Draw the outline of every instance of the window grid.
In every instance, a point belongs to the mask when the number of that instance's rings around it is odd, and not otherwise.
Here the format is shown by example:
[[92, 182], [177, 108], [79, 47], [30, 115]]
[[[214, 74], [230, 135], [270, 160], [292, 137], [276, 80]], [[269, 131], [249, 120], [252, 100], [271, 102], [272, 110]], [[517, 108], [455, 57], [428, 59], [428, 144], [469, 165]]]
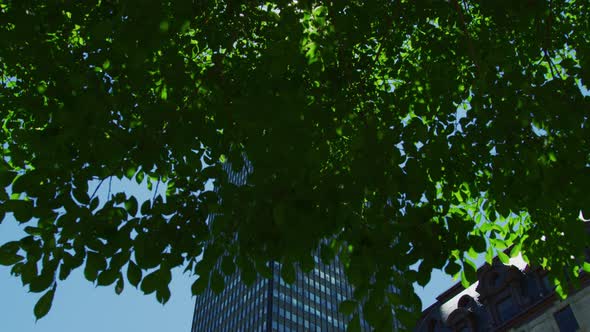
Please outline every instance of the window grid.
[[250, 287], [244, 285], [237, 274], [226, 278], [227, 288], [217, 296], [208, 289], [203, 295], [197, 296], [193, 324], [193, 331], [268, 331], [268, 321], [272, 331], [297, 331], [301, 330], [318, 331], [345, 331], [347, 324], [351, 317], [344, 317], [338, 310], [339, 302], [352, 296], [352, 287], [345, 281], [341, 264], [337, 261], [329, 265], [319, 264], [308, 274], [298, 273], [296, 280], [292, 285], [286, 284], [280, 276], [281, 270], [281, 264], [273, 264], [272, 278], [268, 280], [260, 278]]

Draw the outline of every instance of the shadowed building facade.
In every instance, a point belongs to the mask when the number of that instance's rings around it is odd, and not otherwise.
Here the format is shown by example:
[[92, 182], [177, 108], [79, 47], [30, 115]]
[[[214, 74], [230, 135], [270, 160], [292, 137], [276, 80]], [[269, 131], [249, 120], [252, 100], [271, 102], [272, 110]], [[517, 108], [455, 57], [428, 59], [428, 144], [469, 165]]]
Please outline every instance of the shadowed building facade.
[[352, 288], [347, 282], [340, 264], [334, 262], [329, 265], [322, 264], [316, 259], [316, 268], [308, 274], [299, 273], [295, 282], [290, 285], [285, 283], [280, 276], [281, 265], [277, 263], [272, 264], [272, 275], [271, 279], [259, 278], [252, 286], [247, 286], [241, 282], [238, 275], [229, 278], [225, 290], [216, 296], [210, 289], [201, 295], [197, 296], [192, 327], [193, 332], [204, 331], [345, 331], [350, 317], [344, 317], [338, 310], [338, 306], [341, 301], [352, 297]]
[[[336, 259], [329, 265], [324, 264], [315, 256], [315, 268], [309, 273], [297, 272], [295, 283], [288, 285], [281, 277], [281, 266], [278, 262], [271, 264], [272, 276], [268, 279], [260, 277], [249, 287], [241, 281], [238, 273], [226, 278], [224, 291], [216, 295], [209, 289], [197, 296], [192, 325], [192, 332], [255, 331], [345, 331], [348, 323], [352, 317], [346, 317], [338, 311], [339, 302], [351, 298], [353, 290], [347, 280], [342, 266]], [[228, 175], [229, 181], [236, 185], [246, 185], [247, 175], [253, 170], [251, 165], [247, 160], [242, 172], [234, 172], [227, 162], [223, 168]], [[368, 326], [363, 320], [362, 329], [368, 331]]]

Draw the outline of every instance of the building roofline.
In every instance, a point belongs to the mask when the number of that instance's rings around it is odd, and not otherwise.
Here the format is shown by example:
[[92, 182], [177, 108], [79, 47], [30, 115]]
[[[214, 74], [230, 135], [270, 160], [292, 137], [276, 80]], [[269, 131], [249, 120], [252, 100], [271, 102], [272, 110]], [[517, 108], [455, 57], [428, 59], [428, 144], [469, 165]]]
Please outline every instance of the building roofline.
[[[466, 289], [462, 285], [461, 281], [457, 281], [455, 284], [445, 291], [439, 294], [436, 298], [437, 302], [445, 302], [455, 296], [462, 291]], [[491, 265], [485, 262], [478, 267], [476, 272], [479, 276], [479, 273], [485, 268], [490, 267], [494, 264], [499, 262], [498, 256], [496, 256], [492, 259], [492, 265]], [[523, 270], [523, 271], [527, 271], [530, 269], [530, 265], [527, 263]], [[512, 247], [507, 247], [503, 252], [508, 254]], [[433, 305], [437, 304], [435, 302]]]

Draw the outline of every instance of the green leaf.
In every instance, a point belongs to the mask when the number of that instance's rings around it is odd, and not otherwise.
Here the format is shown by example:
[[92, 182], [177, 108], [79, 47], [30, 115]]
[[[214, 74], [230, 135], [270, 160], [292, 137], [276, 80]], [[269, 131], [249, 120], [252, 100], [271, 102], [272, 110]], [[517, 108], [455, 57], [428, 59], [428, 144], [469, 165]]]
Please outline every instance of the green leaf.
[[296, 278], [296, 273], [293, 264], [289, 263], [284, 263], [281, 267], [281, 278], [288, 284], [292, 284], [295, 282]]
[[24, 229], [25, 232], [30, 235], [40, 236], [42, 234], [42, 230], [39, 228], [38, 227], [26, 226]]
[[97, 285], [101, 286], [105, 286], [113, 284], [117, 279], [119, 275], [119, 271], [114, 269], [109, 269], [102, 271], [98, 276], [97, 281]]
[[54, 283], [55, 275], [55, 271], [48, 270], [44, 270], [39, 276], [32, 278], [32, 279], [29, 285], [29, 290], [36, 293], [41, 292], [47, 289]]
[[0, 170], [0, 188], [3, 188], [9, 186], [14, 180], [17, 175], [17, 173], [12, 171]]
[[133, 286], [137, 287], [142, 277], [142, 272], [140, 268], [132, 261], [129, 261], [127, 272], [127, 276], [128, 280]]
[[241, 279], [244, 283], [246, 285], [251, 285], [255, 282], [257, 274], [253, 264], [249, 261], [241, 261], [239, 265], [241, 269]]
[[211, 290], [216, 294], [220, 294], [223, 291], [225, 284], [224, 278], [222, 274], [218, 271], [216, 270], [212, 273], [210, 283]]
[[12, 184], [12, 192], [15, 193], [25, 193], [30, 191], [34, 186], [36, 184], [33, 175], [30, 173], [23, 173], [25, 174], [18, 175], [14, 180]]
[[522, 242], [518, 242], [520, 243], [515, 244], [512, 248], [510, 252], [510, 257], [515, 257], [519, 255], [521, 251], [522, 246]]
[[474, 259], [478, 259], [477, 258], [479, 255], [477, 251], [472, 247], [470, 247], [468, 251], [468, 256]]
[[137, 173], [135, 177], [135, 181], [136, 179], [137, 184], [141, 184], [143, 182], [145, 175], [146, 174], [142, 171], [141, 171], [137, 172]]
[[72, 270], [72, 267], [68, 264], [64, 262], [60, 266], [59, 276], [59, 280], [65, 280], [70, 274]]
[[150, 294], [154, 292], [158, 289], [160, 283], [158, 273], [161, 270], [157, 270], [145, 276], [142, 280], [140, 289], [145, 293], [143, 294]]
[[343, 314], [344, 316], [348, 316], [352, 314], [358, 306], [358, 302], [351, 300], [345, 300], [340, 303], [339, 308], [339, 312]]
[[137, 168], [133, 166], [131, 166], [125, 170], [125, 177], [130, 180], [133, 178], [137, 171]]
[[465, 261], [464, 259], [463, 269], [461, 277], [461, 282], [464, 288], [467, 288], [475, 282], [477, 281], [477, 268], [474, 262], [471, 261], [467, 259]]
[[194, 295], [199, 295], [204, 293], [208, 286], [208, 280], [204, 278], [200, 277], [192, 284], [191, 289], [191, 293]]
[[162, 100], [167, 100], [168, 96], [167, 89], [166, 85], [162, 85], [161, 90], [160, 96]]
[[221, 267], [224, 274], [228, 276], [232, 275], [235, 271], [235, 265], [231, 256], [230, 256], [227, 255], [222, 258]]
[[279, 225], [284, 225], [286, 221], [286, 208], [285, 204], [281, 202], [274, 206], [273, 213], [274, 221]]
[[15, 219], [22, 223], [29, 221], [33, 216], [33, 207], [31, 201], [17, 200], [12, 200], [5, 203], [8, 210], [13, 212]]
[[455, 262], [453, 261], [449, 261], [445, 268], [445, 272], [449, 275], [452, 276], [456, 276], [461, 270], [461, 266]]
[[109, 263], [109, 267], [110, 269], [121, 270], [124, 265], [127, 264], [130, 258], [131, 253], [128, 251], [121, 251], [113, 256], [110, 261]]
[[82, 204], [89, 204], [90, 202], [90, 198], [87, 191], [82, 188], [75, 188], [72, 192], [72, 193], [77, 201]]
[[98, 206], [99, 204], [99, 199], [98, 197], [94, 197], [90, 202], [90, 211], [94, 211]]
[[560, 282], [556, 282], [555, 285], [555, 291], [559, 296], [561, 300], [563, 300], [567, 298], [567, 293], [563, 286]]
[[363, 331], [361, 329], [360, 319], [358, 314], [354, 314], [353, 318], [351, 320], [348, 324], [346, 332], [359, 332]]
[[419, 310], [415, 311], [410, 311], [403, 308], [401, 308], [395, 311], [396, 319], [400, 320], [398, 321], [405, 326], [411, 326], [416, 322], [419, 317], [420, 312]]
[[55, 293], [55, 285], [51, 290], [47, 291], [37, 302], [35, 305], [34, 309], [34, 313], [37, 320], [45, 316], [49, 311], [52, 305], [53, 298]]
[[[19, 267], [19, 272], [21, 276], [21, 279], [24, 285], [30, 284], [34, 279], [38, 277], [37, 262], [33, 261], [27, 261], [27, 262], [20, 266]], [[19, 263], [17, 264], [21, 264], [23, 263]]]
[[123, 292], [124, 288], [124, 281], [122, 276], [120, 275], [117, 281], [117, 283], [115, 287], [115, 292], [118, 296], [119, 295]]
[[268, 279], [272, 278], [272, 273], [273, 275], [271, 264], [267, 264], [267, 263], [261, 260], [257, 261], [259, 262], [256, 262], [255, 267], [257, 271], [263, 278], [267, 278]]
[[11, 241], [2, 245], [0, 248], [0, 265], [9, 266], [13, 265], [23, 260], [25, 258], [17, 253], [20, 248], [19, 243], [15, 241]]
[[491, 246], [487, 248], [485, 258], [486, 262], [490, 265], [492, 265], [494, 256], [494, 252], [493, 247], [492, 248]]
[[299, 271], [304, 274], [311, 273], [314, 269], [316, 266], [313, 255], [307, 255], [307, 254], [300, 257], [299, 258]]
[[416, 275], [416, 281], [420, 286], [425, 287], [431, 279], [431, 272], [432, 270], [429, 266], [428, 268], [424, 262], [420, 264], [420, 267], [418, 272]]
[[142, 204], [141, 209], [141, 214], [144, 215], [149, 215], [151, 208], [151, 201], [149, 200], [147, 200]]
[[166, 284], [166, 286], [159, 288], [156, 292], [156, 297], [159, 303], [163, 304], [167, 303], [170, 298], [171, 294], [169, 287]]
[[503, 264], [509, 264], [509, 260], [510, 260], [509, 256], [507, 255], [502, 251], [498, 251], [497, 253], [498, 257]]
[[106, 268], [106, 261], [104, 257], [97, 253], [88, 251], [87, 255], [86, 266], [85, 264], [84, 274], [87, 280], [91, 281], [95, 281], [98, 275], [98, 272]]
[[138, 204], [137, 200], [134, 196], [130, 196], [125, 203], [125, 208], [130, 216], [133, 217], [137, 214], [138, 208]]

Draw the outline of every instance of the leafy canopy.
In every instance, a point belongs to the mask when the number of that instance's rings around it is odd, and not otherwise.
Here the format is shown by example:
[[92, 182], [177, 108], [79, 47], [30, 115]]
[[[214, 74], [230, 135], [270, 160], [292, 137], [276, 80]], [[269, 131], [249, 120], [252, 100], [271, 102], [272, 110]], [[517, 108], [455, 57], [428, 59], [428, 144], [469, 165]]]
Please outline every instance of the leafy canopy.
[[[587, 237], [577, 215], [589, 207], [590, 167], [588, 133], [590, 65], [590, 6], [587, 0], [502, 0], [244, 1], [0, 1], [0, 144], [0, 217], [12, 214], [29, 235], [1, 246], [0, 260], [34, 292], [45, 292], [34, 310], [39, 318], [48, 312], [57, 284], [76, 268], [83, 268], [87, 279], [100, 285], [114, 285], [119, 294], [127, 282], [167, 302], [172, 268], [182, 265], [199, 276], [192, 289], [199, 294], [210, 284], [217, 291], [223, 289], [223, 275], [239, 271], [246, 283], [268, 273], [265, 263], [274, 260], [306, 270], [313, 267], [312, 253], [319, 246], [323, 261], [341, 258], [356, 295], [342, 306], [347, 313], [362, 302], [366, 319], [379, 331], [393, 325], [392, 308], [400, 322], [410, 325], [421, 307], [411, 284], [427, 284], [432, 268], [444, 268], [447, 273], [461, 276], [466, 286], [476, 278], [473, 257], [485, 252], [488, 261], [497, 253], [503, 261], [521, 252], [529, 262], [553, 270], [558, 278], [578, 273]], [[114, 177], [165, 187], [165, 193], [143, 203], [126, 193], [112, 192], [100, 198], [88, 183], [106, 186]], [[245, 159], [252, 169], [245, 186], [232, 184], [224, 167], [243, 171]], [[218, 190], [206, 190], [212, 180]], [[208, 226], [207, 215], [218, 216]]]

